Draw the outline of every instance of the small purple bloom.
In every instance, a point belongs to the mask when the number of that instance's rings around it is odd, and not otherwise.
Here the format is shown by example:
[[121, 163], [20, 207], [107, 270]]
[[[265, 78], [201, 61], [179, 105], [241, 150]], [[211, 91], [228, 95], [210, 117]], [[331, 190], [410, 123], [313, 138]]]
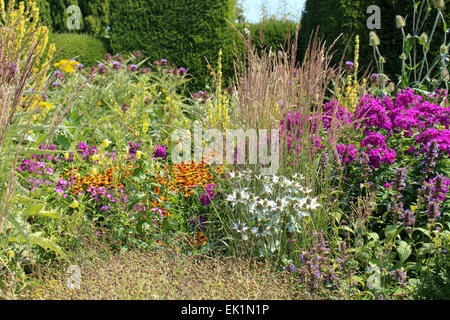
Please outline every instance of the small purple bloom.
[[353, 71], [354, 67], [354, 63], [351, 61], [346, 61], [345, 65], [347, 70], [349, 71]]
[[161, 158], [166, 159], [166, 147], [159, 145], [157, 147], [156, 145], [153, 156], [156, 158]]

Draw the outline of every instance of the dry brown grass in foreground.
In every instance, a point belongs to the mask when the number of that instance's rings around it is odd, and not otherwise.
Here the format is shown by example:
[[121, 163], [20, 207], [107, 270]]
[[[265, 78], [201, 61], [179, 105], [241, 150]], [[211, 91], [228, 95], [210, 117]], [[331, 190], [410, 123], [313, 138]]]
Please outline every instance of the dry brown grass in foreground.
[[85, 299], [89, 300], [102, 299], [144, 299], [148, 300], [161, 299], [169, 300], [176, 299], [192, 299], [196, 300], [209, 299], [223, 300], [228, 299], [268, 300], [297, 299], [308, 299], [308, 294], [299, 292], [295, 285], [295, 280], [289, 279], [287, 275], [276, 271], [269, 265], [236, 258], [191, 257], [182, 255], [176, 255], [166, 252], [155, 252], [145, 253], [136, 251], [118, 254], [110, 254], [101, 258], [92, 254], [83, 258], [79, 265], [81, 272], [81, 284], [79, 289], [69, 290], [66, 283], [67, 279], [66, 271], [67, 265], [41, 270], [35, 273], [36, 279], [30, 289], [21, 295], [21, 299]]

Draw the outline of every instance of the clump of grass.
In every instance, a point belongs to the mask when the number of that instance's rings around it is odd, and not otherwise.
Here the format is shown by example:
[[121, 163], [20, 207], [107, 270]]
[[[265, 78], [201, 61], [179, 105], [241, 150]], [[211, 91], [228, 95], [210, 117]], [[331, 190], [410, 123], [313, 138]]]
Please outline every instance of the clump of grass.
[[212, 299], [235, 299], [262, 300], [303, 299], [312, 298], [309, 294], [293, 284], [294, 279], [288, 274], [276, 270], [273, 264], [260, 262], [253, 260], [233, 257], [229, 258], [209, 257], [200, 255], [192, 256], [177, 254], [167, 251], [153, 251], [145, 252], [139, 251], [116, 253], [111, 253], [108, 246], [88, 241], [85, 245], [73, 253], [72, 262], [76, 262], [81, 271], [81, 281], [79, 289], [68, 289], [66, 269], [71, 262], [61, 263], [43, 267], [33, 273], [30, 287], [19, 296], [23, 299], [67, 299], [96, 300], [137, 299], [152, 300], [191, 299], [195, 300]]

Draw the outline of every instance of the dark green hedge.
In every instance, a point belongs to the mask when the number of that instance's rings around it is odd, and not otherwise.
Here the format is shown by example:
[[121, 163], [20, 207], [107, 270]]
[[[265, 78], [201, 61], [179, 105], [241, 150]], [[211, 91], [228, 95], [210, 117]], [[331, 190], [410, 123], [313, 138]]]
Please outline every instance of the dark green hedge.
[[[320, 34], [330, 44], [340, 33], [344, 33], [336, 47], [335, 62], [340, 58], [348, 41], [354, 39], [353, 35], [359, 34], [360, 38], [360, 63], [362, 70], [372, 62], [374, 69], [373, 48], [369, 46], [369, 30], [366, 25], [367, 20], [370, 15], [365, 12], [370, 5], [378, 5], [381, 10], [381, 29], [375, 31], [381, 40], [379, 49], [386, 60], [385, 72], [395, 82], [400, 71], [401, 61], [399, 57], [402, 51], [402, 37], [401, 30], [396, 29], [395, 19], [396, 15], [409, 16], [407, 20], [406, 33], [411, 32], [413, 7], [413, 0], [407, 0], [306, 0], [300, 35], [299, 55], [304, 53], [311, 33], [320, 25]], [[443, 35], [442, 24], [433, 39], [432, 49], [437, 52], [438, 40]], [[432, 17], [428, 19], [424, 31], [431, 32], [435, 12], [433, 8]], [[351, 41], [346, 59], [353, 60], [354, 41]], [[446, 8], [444, 14], [448, 23], [450, 9]]]
[[[296, 22], [289, 20], [280, 20], [273, 18], [263, 20], [261, 23], [253, 24], [249, 24], [247, 28], [251, 31], [254, 42], [258, 47], [268, 48], [272, 48], [273, 52], [281, 49], [285, 46], [288, 33], [292, 41], [295, 35], [296, 27]], [[263, 43], [261, 43], [261, 28], [263, 33]]]
[[187, 68], [193, 76], [191, 87], [196, 89], [203, 88], [205, 84], [205, 78], [208, 74], [205, 56], [214, 67], [217, 60], [219, 49], [223, 49], [223, 57], [224, 79], [232, 77], [232, 57], [233, 41], [236, 37], [234, 32], [226, 20], [234, 21], [234, 10], [235, 0], [172, 0], [158, 1], [136, 0], [110, 0], [111, 44], [114, 53], [122, 53], [141, 50], [145, 57], [149, 57], [150, 62], [164, 58], [168, 60], [173, 66]]
[[55, 43], [56, 49], [64, 48], [57, 56], [57, 60], [66, 59], [70, 59], [79, 56], [76, 61], [79, 61], [87, 67], [97, 65], [99, 60], [104, 60], [105, 56], [110, 50], [108, 41], [104, 38], [95, 37], [90, 35], [83, 34], [65, 33], [61, 34], [55, 33], [51, 33], [49, 37], [49, 43]]
[[75, 33], [86, 33], [94, 35], [104, 35], [109, 24], [109, 0], [35, 0], [40, 10], [40, 15], [41, 19], [52, 31], [61, 33], [68, 32], [67, 23], [68, 16], [66, 10], [71, 5], [76, 5], [80, 7], [82, 17], [80, 30], [74, 30]]

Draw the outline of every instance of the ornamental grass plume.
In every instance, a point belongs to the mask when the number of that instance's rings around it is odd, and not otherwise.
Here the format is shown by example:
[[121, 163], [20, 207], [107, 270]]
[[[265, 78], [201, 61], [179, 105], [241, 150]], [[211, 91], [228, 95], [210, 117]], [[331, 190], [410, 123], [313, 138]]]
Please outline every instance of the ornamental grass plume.
[[[321, 134], [321, 127], [324, 117], [324, 107], [327, 91], [333, 84], [334, 79], [340, 80], [342, 67], [345, 62], [343, 58], [339, 67], [331, 67], [332, 53], [335, 42], [328, 44], [318, 36], [318, 30], [312, 34], [306, 51], [301, 62], [297, 58], [298, 27], [294, 36], [288, 38], [283, 49], [276, 53], [269, 50], [261, 50], [255, 45], [251, 35], [244, 35], [237, 30], [243, 44], [244, 50], [235, 50], [235, 76], [236, 92], [233, 96], [236, 101], [235, 113], [238, 115], [233, 123], [237, 123], [242, 128], [249, 129], [280, 128], [280, 157], [280, 174], [288, 175], [294, 172], [300, 172], [308, 177], [310, 184], [320, 188], [324, 185], [320, 181], [329, 181], [318, 176], [318, 163], [314, 159], [327, 151], [337, 159], [336, 144], [340, 137], [346, 135], [345, 131], [348, 126], [344, 120], [338, 120], [336, 114], [338, 110], [332, 112], [326, 140]], [[287, 122], [295, 124], [295, 128], [281, 129]]]
[[[235, 52], [236, 88], [238, 110], [245, 128], [269, 128], [278, 127], [281, 119], [286, 116], [289, 111], [305, 114], [321, 113], [321, 108], [325, 99], [326, 89], [336, 71], [330, 65], [332, 56], [331, 51], [333, 44], [327, 48], [324, 42], [318, 38], [317, 31], [311, 38], [302, 63], [296, 62], [298, 35], [298, 27], [293, 40], [289, 37], [287, 44], [278, 54], [265, 50], [261, 54], [259, 49], [254, 45], [250, 36], [245, 36], [236, 29], [244, 45], [244, 53]], [[285, 102], [281, 107], [277, 102], [281, 100]]]

